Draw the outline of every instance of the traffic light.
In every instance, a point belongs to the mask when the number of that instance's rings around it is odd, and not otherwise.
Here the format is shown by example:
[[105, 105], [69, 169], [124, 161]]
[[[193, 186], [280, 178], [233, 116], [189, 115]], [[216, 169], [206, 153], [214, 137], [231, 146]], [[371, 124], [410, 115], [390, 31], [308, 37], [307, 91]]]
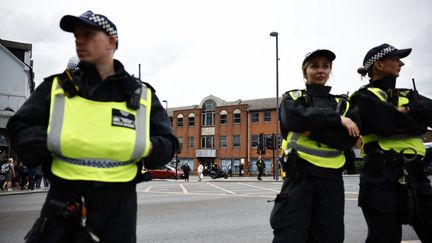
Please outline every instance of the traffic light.
[[266, 142], [265, 146], [267, 149], [274, 150], [275, 148], [275, 135], [273, 134], [269, 137], [267, 137], [265, 142]]

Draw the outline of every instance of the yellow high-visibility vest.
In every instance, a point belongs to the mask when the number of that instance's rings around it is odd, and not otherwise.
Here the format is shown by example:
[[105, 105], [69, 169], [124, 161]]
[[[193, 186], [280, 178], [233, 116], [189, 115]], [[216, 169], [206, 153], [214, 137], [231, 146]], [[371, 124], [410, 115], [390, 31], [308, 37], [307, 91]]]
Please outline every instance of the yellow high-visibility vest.
[[127, 182], [132, 180], [137, 172], [136, 162], [150, 153], [150, 114], [152, 98], [152, 93], [151, 89], [142, 84], [140, 103], [140, 108], [136, 110], [129, 109], [125, 102], [102, 102], [89, 100], [79, 96], [67, 97], [58, 82], [58, 78], [54, 77], [51, 92], [50, 116], [48, 130], [48, 147], [52, 154], [53, 158], [51, 169], [53, 174], [63, 179], [108, 182]]
[[[403, 153], [408, 154], [412, 154], [416, 153], [420, 155], [425, 156], [426, 150], [421, 138], [413, 136], [397, 137], [381, 137], [375, 134], [369, 134], [362, 137], [363, 144], [362, 149], [362, 155], [365, 155], [364, 148], [365, 145], [372, 142], [378, 142], [378, 143], [382, 150], [388, 151], [392, 150], [399, 153], [403, 150]], [[372, 87], [366, 88], [383, 102], [387, 102], [387, 93], [382, 90], [378, 88]], [[398, 108], [409, 103], [409, 99], [407, 97], [408, 93], [407, 91], [399, 92], [398, 103]]]
[[[287, 138], [282, 141], [282, 147], [287, 155], [290, 149], [294, 149], [298, 152], [299, 157], [315, 165], [320, 167], [336, 169], [340, 168], [344, 165], [345, 161], [345, 157], [343, 151], [335, 149], [311, 139], [301, 133], [293, 132], [290, 131], [287, 136]], [[303, 92], [300, 90], [297, 90], [289, 92], [290, 97], [295, 100], [303, 95]], [[343, 115], [345, 116], [349, 108], [349, 102], [347, 101]], [[335, 97], [337, 103], [342, 102], [342, 100], [337, 97]]]

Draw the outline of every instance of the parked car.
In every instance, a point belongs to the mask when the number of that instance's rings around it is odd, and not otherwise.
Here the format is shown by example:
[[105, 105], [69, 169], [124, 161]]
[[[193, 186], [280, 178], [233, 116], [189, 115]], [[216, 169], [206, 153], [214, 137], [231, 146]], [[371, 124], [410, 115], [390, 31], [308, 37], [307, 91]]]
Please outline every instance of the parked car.
[[[156, 169], [148, 169], [152, 177], [152, 179], [175, 179], [176, 177], [176, 171], [174, 167], [168, 165], [164, 165], [163, 167]], [[177, 178], [184, 178], [184, 172], [180, 169], [178, 169], [177, 172]]]

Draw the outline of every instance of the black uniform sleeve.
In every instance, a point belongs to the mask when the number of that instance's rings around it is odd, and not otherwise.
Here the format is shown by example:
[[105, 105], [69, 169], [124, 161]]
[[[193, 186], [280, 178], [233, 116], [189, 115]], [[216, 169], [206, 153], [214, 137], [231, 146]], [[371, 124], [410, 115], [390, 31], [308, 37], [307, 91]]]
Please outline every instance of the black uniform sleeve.
[[167, 163], [172, 159], [175, 152], [178, 146], [178, 141], [172, 130], [169, 119], [165, 110], [162, 106], [157, 96], [153, 92], [152, 99], [152, 104], [150, 118], [150, 138], [152, 145], [152, 149], [150, 155], [144, 159], [144, 163], [145, 167], [150, 169], [157, 168]]
[[285, 95], [282, 101], [281, 106], [281, 122], [284, 127], [284, 131], [302, 132], [307, 131], [327, 129], [340, 127], [341, 125], [340, 115], [330, 107], [326, 108], [307, 106], [303, 106], [301, 99], [292, 100], [289, 95]]
[[[289, 95], [285, 94], [282, 101], [280, 110], [281, 124], [281, 133], [285, 139], [289, 131], [298, 132], [311, 131], [310, 138], [316, 141], [327, 145], [333, 148], [344, 150], [354, 146], [357, 138], [349, 136], [348, 132], [342, 125], [340, 115], [331, 107], [326, 108], [316, 107], [306, 107], [301, 99], [292, 100]], [[347, 114], [358, 126], [360, 125], [357, 108], [351, 108]]]
[[[397, 135], [419, 136], [426, 132], [427, 126], [418, 119], [413, 116], [417, 112], [422, 111], [420, 116], [423, 116], [425, 107], [421, 105], [412, 107], [413, 111], [405, 113], [399, 112], [395, 106], [387, 102], [382, 101], [371, 92], [366, 89], [361, 89], [357, 94], [353, 100], [359, 109], [362, 122], [362, 134], [366, 134], [373, 133], [385, 137]], [[430, 108], [428, 108], [430, 113]]]
[[29, 167], [35, 167], [45, 162], [50, 162], [52, 159], [51, 155], [47, 147], [47, 129], [49, 120], [50, 98], [50, 92], [52, 81], [52, 79], [47, 79], [39, 85], [35, 91], [14, 115], [9, 119], [7, 126], [7, 133], [12, 146], [23, 163]]
[[[311, 132], [310, 138], [324, 144], [336, 149], [345, 150], [352, 148], [356, 144], [358, 137], [354, 137], [350, 136], [346, 128], [341, 125], [339, 127], [320, 130], [315, 130]], [[346, 116], [349, 117], [361, 130], [361, 124], [359, 114], [359, 108], [351, 106], [350, 110], [347, 112]]]
[[410, 110], [410, 112], [409, 112], [418, 122], [423, 123], [428, 126], [432, 128], [432, 100], [424, 96], [414, 94], [414, 92], [411, 92], [409, 96], [409, 101], [410, 99], [408, 106]]

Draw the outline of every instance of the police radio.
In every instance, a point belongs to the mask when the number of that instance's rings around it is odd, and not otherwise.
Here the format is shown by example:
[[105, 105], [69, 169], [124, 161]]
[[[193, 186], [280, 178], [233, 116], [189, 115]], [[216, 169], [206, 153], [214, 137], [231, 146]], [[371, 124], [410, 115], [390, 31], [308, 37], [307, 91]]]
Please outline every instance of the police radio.
[[68, 68], [63, 73], [58, 76], [58, 81], [60, 85], [64, 91], [65, 95], [70, 98], [75, 96], [79, 94], [80, 93], [80, 89], [78, 85], [75, 81], [73, 77], [72, 71]]

